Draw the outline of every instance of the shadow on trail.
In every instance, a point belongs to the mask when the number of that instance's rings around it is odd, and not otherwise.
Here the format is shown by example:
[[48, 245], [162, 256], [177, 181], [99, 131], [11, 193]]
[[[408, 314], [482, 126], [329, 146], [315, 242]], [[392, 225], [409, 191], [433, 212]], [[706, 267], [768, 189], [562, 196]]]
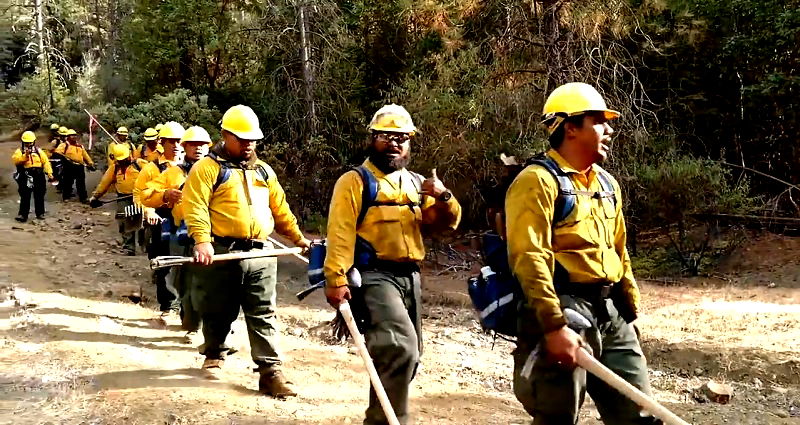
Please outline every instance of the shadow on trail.
[[24, 328], [13, 331], [14, 336], [20, 340], [39, 343], [54, 341], [78, 341], [94, 343], [108, 343], [126, 345], [148, 349], [171, 351], [186, 351], [195, 352], [196, 348], [186, 345], [158, 345], [153, 343], [160, 342], [178, 342], [182, 341], [182, 337], [175, 336], [155, 337], [149, 337], [121, 335], [97, 332], [77, 332], [69, 330], [65, 326], [45, 324], [38, 324], [28, 328]]
[[64, 309], [55, 307], [49, 307], [45, 308], [35, 308], [34, 313], [40, 315], [54, 314], [55, 315], [67, 315], [80, 318], [91, 319], [106, 318], [118, 322], [121, 326], [147, 329], [166, 330], [180, 330], [180, 326], [165, 326], [159, 323], [159, 319], [155, 318], [143, 319], [133, 319], [105, 314], [95, 313]]
[[87, 380], [96, 391], [109, 390], [118, 390], [144, 388], [192, 388], [201, 387], [227, 389], [232, 389], [244, 395], [260, 394], [256, 391], [246, 388], [240, 385], [232, 384], [221, 380], [209, 379], [207, 372], [197, 368], [184, 368], [171, 370], [159, 369], [150, 369], [119, 371], [84, 376], [81, 378]]

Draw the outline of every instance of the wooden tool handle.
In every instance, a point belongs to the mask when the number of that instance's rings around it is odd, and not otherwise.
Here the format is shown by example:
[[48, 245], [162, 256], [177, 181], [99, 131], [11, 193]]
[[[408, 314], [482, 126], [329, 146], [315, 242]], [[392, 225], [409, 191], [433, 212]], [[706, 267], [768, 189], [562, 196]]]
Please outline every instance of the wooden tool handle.
[[627, 397], [645, 410], [658, 418], [662, 419], [666, 425], [691, 425], [683, 420], [650, 397], [620, 377], [597, 360], [588, 352], [583, 348], [578, 349], [577, 364], [603, 381]]
[[[302, 252], [302, 248], [288, 248], [284, 249], [258, 249], [254, 250], [212, 255], [213, 262], [232, 260], [240, 260], [245, 259], [269, 257], [287, 255], [294, 255]], [[151, 269], [156, 269], [180, 265], [194, 262], [194, 257], [189, 257], [160, 256], [152, 259], [150, 265]]]
[[339, 311], [342, 315], [349, 330], [358, 351], [368, 371], [371, 383], [379, 400], [389, 424], [392, 425], [400, 425], [396, 416], [367, 349], [363, 337], [359, 331], [351, 310], [349, 304], [345, 301], [339, 307]]

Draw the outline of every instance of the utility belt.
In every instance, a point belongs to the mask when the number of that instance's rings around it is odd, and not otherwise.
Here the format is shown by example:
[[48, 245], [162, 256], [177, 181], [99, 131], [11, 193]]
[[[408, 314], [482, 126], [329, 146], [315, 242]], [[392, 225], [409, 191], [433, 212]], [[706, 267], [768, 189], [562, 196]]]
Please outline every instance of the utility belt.
[[417, 262], [400, 262], [374, 259], [367, 264], [358, 267], [360, 271], [364, 272], [375, 271], [382, 271], [397, 275], [409, 276], [415, 273], [420, 273], [420, 268]]
[[260, 240], [240, 238], [228, 237], [212, 236], [214, 242], [225, 247], [230, 251], [248, 251], [258, 249], [271, 248], [272, 244], [269, 242]]
[[568, 295], [578, 297], [589, 301], [594, 307], [596, 318], [599, 323], [604, 323], [610, 321], [610, 314], [608, 308], [607, 299], [611, 299], [618, 313], [625, 321], [629, 323], [636, 319], [636, 315], [625, 294], [622, 290], [622, 286], [619, 282], [613, 283], [597, 283], [591, 284], [590, 283], [556, 283], [555, 287], [557, 295]]
[[591, 301], [611, 298], [615, 284], [616, 283], [555, 283], [555, 289], [558, 295], [570, 295], [586, 299]]

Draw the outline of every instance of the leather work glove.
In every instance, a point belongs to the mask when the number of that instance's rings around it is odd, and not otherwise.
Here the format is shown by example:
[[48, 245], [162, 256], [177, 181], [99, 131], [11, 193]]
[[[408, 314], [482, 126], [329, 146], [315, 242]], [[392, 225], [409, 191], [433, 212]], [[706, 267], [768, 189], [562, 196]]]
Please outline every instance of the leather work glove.
[[91, 172], [97, 171], [97, 168], [93, 165], [89, 165], [88, 164], [87, 169]]
[[91, 197], [89, 200], [89, 204], [91, 208], [97, 208], [103, 205], [103, 203], [99, 200], [94, 197]]

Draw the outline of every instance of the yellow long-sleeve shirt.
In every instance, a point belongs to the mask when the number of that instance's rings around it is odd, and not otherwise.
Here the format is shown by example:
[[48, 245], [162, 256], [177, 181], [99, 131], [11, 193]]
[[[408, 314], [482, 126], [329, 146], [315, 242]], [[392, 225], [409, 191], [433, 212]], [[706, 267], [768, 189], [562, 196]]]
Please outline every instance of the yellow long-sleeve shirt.
[[63, 143], [55, 149], [55, 153], [62, 155], [74, 163], [83, 165], [94, 166], [94, 163], [82, 145], [74, 145], [67, 143]]
[[117, 172], [117, 162], [112, 163], [106, 171], [97, 186], [92, 196], [99, 199], [108, 191], [112, 184], [114, 185], [117, 193], [122, 194], [132, 194], [134, 189], [135, 183], [142, 168], [147, 164], [145, 161], [137, 159], [122, 172]]
[[[155, 161], [146, 163], [142, 168], [134, 184], [133, 193], [133, 200], [136, 205], [144, 205], [142, 201], [142, 196], [147, 196], [149, 191], [150, 191], [149, 184], [159, 176], [164, 171], [175, 164], [175, 162], [157, 158]], [[143, 212], [146, 216], [149, 214], [155, 213], [154, 208], [150, 208], [145, 205], [145, 208]]]
[[164, 150], [161, 144], [157, 144], [155, 150], [151, 150], [145, 142], [136, 148], [134, 155], [135, 158], [143, 159], [149, 162], [152, 162], [161, 158], [163, 154]]
[[412, 174], [404, 169], [385, 175], [368, 160], [363, 164], [375, 177], [378, 182], [377, 203], [393, 203], [397, 205], [376, 205], [369, 208], [359, 226], [357, 222], [362, 206], [363, 180], [357, 171], [350, 171], [341, 176], [335, 186], [330, 206], [327, 231], [327, 251], [324, 269], [327, 285], [333, 287], [346, 286], [347, 282], [346, 274], [354, 263], [354, 252], [357, 235], [371, 244], [380, 260], [399, 262], [416, 262], [424, 259], [423, 233], [452, 230], [458, 226], [461, 218], [461, 208], [454, 196], [446, 202], [439, 202], [428, 196], [424, 197], [421, 204], [412, 208], [409, 204], [420, 204], [420, 196]]
[[[228, 179], [214, 190], [214, 186], [221, 169], [221, 164], [211, 157], [206, 157], [194, 164], [189, 173], [183, 189], [182, 202], [184, 217], [189, 233], [196, 243], [210, 242], [213, 236], [265, 240], [274, 230], [296, 243], [300, 242], [303, 238], [295, 217], [289, 208], [284, 191], [271, 168], [260, 160], [255, 160], [247, 170], [232, 168]], [[256, 170], [256, 166], [264, 167], [269, 177], [265, 180]]]
[[17, 149], [12, 155], [12, 161], [15, 166], [22, 166], [25, 168], [42, 168], [44, 172], [48, 177], [52, 177], [52, 168], [48, 157], [45, 152], [35, 146], [30, 154], [23, 151], [21, 148]]
[[143, 206], [150, 208], [160, 208], [164, 207], [171, 208], [174, 222], [179, 224], [183, 219], [182, 200], [172, 205], [168, 204], [164, 198], [164, 194], [168, 189], [181, 190], [187, 178], [187, 174], [185, 164], [181, 164], [170, 167], [163, 172], [156, 178], [148, 183], [147, 190], [142, 191], [140, 198]]
[[[575, 207], [566, 219], [553, 225], [555, 203], [558, 193], [558, 183], [546, 169], [538, 165], [530, 165], [519, 174], [508, 190], [505, 203], [507, 236], [510, 266], [521, 285], [529, 306], [533, 308], [540, 326], [545, 333], [566, 325], [554, 286], [553, 278], [556, 262], [567, 270], [570, 282], [589, 284], [620, 282], [633, 310], [638, 310], [639, 293], [625, 245], [626, 237], [625, 224], [621, 208], [622, 202], [618, 183], [611, 179], [616, 195], [616, 206], [610, 198], [600, 199], [577, 195]], [[570, 177], [576, 190], [599, 192], [603, 190], [597, 174], [604, 171], [596, 164], [585, 174], [578, 172], [554, 149], [547, 153]]]

